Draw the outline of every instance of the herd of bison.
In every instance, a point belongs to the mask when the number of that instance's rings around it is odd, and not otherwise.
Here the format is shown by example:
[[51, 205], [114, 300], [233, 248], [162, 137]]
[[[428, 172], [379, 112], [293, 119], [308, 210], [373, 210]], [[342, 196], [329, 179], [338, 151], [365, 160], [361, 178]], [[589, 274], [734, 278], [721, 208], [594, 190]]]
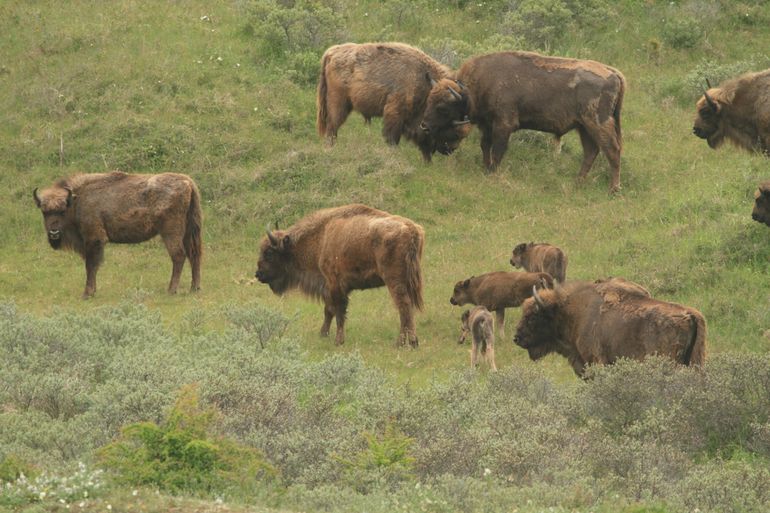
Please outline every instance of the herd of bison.
[[[611, 194], [620, 189], [621, 111], [626, 85], [621, 71], [594, 61], [552, 57], [526, 52], [500, 52], [470, 58], [455, 72], [413, 47], [398, 43], [345, 44], [330, 47], [323, 55], [317, 90], [317, 129], [329, 146], [334, 145], [339, 128], [353, 110], [368, 120], [382, 116], [385, 142], [396, 145], [402, 136], [416, 144], [427, 162], [435, 152], [452, 154], [475, 125], [480, 131], [484, 166], [492, 171], [501, 163], [512, 131], [528, 129], [551, 133], [557, 138], [577, 128], [584, 154], [578, 177], [584, 179], [600, 150], [609, 161]], [[494, 371], [494, 337], [504, 337], [504, 309], [521, 306], [523, 311], [513, 339], [534, 361], [552, 352], [565, 356], [579, 377], [589, 364], [608, 364], [621, 357], [640, 359], [652, 354], [665, 355], [684, 365], [702, 365], [706, 351], [706, 322], [697, 309], [654, 299], [644, 287], [618, 277], [593, 282], [566, 280], [568, 258], [556, 245], [523, 243], [513, 248], [510, 264], [524, 271], [487, 273], [456, 282], [450, 301], [451, 305], [476, 305], [462, 314], [461, 344], [470, 333], [472, 366], [485, 359]], [[320, 334], [328, 336], [332, 320], [336, 319], [336, 344], [343, 344], [350, 291], [387, 286], [400, 316], [399, 346], [418, 346], [413, 313], [423, 307], [421, 261], [424, 243], [424, 228], [409, 219], [357, 203], [313, 212], [286, 229], [268, 230], [260, 248], [256, 278], [278, 295], [295, 288], [323, 302], [325, 315]], [[160, 234], [174, 265], [168, 291], [176, 292], [185, 259], [191, 263], [193, 292], [200, 288], [202, 214], [200, 191], [187, 175], [167, 173], [154, 175], [114, 173], [72, 175], [32, 195], [42, 213], [50, 247], [73, 250], [84, 258], [87, 277], [83, 297], [95, 294], [97, 272], [107, 242], [140, 243]], [[713, 89], [709, 84], [698, 101], [693, 133], [716, 149], [726, 139], [749, 150], [770, 154], [770, 69], [734, 78]], [[756, 191], [753, 219], [770, 225], [770, 181]]]

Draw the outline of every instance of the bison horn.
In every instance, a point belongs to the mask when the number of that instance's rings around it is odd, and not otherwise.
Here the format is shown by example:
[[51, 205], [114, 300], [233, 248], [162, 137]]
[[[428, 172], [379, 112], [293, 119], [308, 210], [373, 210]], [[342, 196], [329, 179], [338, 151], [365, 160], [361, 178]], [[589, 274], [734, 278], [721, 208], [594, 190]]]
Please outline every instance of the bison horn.
[[705, 81], [708, 88], [711, 89], [711, 87], [712, 87], [708, 78], [705, 78]]
[[542, 299], [539, 295], [537, 291], [537, 286], [533, 284], [533, 297], [538, 307], [543, 308], [546, 306]]
[[278, 239], [271, 232], [268, 224], [266, 231], [268, 238], [270, 241], [271, 245], [277, 247], [279, 243]]
[[451, 87], [448, 86], [447, 88], [452, 95], [458, 100], [462, 100], [462, 96], [456, 91]]
[[459, 126], [467, 124], [471, 123], [470, 122], [470, 121], [467, 115], [466, 115], [463, 120], [453, 120], [453, 122], [452, 122], [454, 126]]
[[718, 109], [717, 105], [715, 102], [708, 93], [708, 92], [704, 90], [704, 96], [707, 102], [707, 103], [712, 110], [717, 111]]
[[37, 206], [40, 207], [41, 203], [40, 199], [38, 195], [38, 188], [35, 188], [33, 191], [33, 197]]
[[68, 195], [67, 196], [66, 203], [67, 207], [70, 207], [72, 204], [73, 194], [71, 189], [67, 188]]

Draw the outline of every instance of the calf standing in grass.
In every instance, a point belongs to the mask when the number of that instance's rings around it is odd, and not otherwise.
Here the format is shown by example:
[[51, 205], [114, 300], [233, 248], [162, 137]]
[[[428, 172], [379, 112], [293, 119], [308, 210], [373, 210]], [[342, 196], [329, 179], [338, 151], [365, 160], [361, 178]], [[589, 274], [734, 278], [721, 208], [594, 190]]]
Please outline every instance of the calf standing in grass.
[[471, 365], [474, 369], [478, 367], [479, 353], [483, 359], [487, 361], [493, 371], [497, 371], [494, 356], [494, 334], [493, 319], [491, 314], [484, 306], [477, 306], [470, 310], [464, 311], [461, 317], [462, 327], [462, 332], [458, 342], [460, 344], [464, 343], [468, 333], [472, 333]]
[[566, 278], [567, 258], [560, 248], [546, 243], [535, 243], [531, 242], [518, 244], [513, 250], [512, 256], [510, 262], [513, 267], [518, 268], [522, 268], [526, 271], [531, 272], [544, 272], [549, 274], [558, 282], [563, 284]]
[[553, 278], [548, 273], [510, 272], [492, 272], [457, 282], [449, 302], [453, 305], [461, 306], [469, 303], [486, 307], [490, 311], [494, 311], [496, 315], [496, 330], [500, 338], [504, 338], [504, 316], [505, 308], [518, 307], [528, 298], [532, 296], [533, 286], [543, 286], [543, 281], [548, 289], [553, 287]]
[[130, 174], [113, 172], [101, 174], [79, 174], [57, 181], [54, 185], [39, 192], [37, 188], [33, 191], [34, 202], [42, 212], [49, 243], [53, 249], [69, 249], [78, 253], [85, 261], [87, 277], [83, 298], [92, 297], [96, 289], [96, 273], [102, 260], [106, 243], [139, 243], [160, 235], [172, 260], [173, 268], [168, 291], [172, 294], [176, 292], [185, 260], [189, 259], [192, 270], [192, 291], [200, 290], [200, 266], [202, 254], [201, 226], [202, 220], [200, 194], [194, 181], [186, 175], [168, 173], [153, 175]]

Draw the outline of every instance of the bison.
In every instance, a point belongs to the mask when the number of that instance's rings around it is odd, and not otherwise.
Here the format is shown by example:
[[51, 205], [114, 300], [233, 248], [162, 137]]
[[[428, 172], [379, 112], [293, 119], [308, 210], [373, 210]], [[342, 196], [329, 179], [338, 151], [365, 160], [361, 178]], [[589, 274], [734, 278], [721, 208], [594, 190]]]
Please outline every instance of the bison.
[[477, 306], [470, 310], [464, 311], [461, 317], [462, 331], [458, 343], [463, 344], [469, 332], [472, 334], [471, 365], [474, 369], [478, 367], [479, 356], [480, 354], [482, 359], [487, 361], [493, 371], [497, 371], [494, 356], [494, 336], [493, 319], [491, 313], [483, 306]]
[[491, 272], [460, 281], [455, 284], [449, 304], [460, 306], [470, 303], [483, 306], [496, 313], [496, 327], [500, 338], [504, 338], [504, 326], [505, 308], [518, 307], [528, 298], [532, 296], [532, 287], [544, 281], [548, 287], [553, 287], [553, 279], [548, 273], [510, 272]]
[[297, 288], [304, 293], [324, 302], [324, 321], [320, 331], [322, 336], [328, 336], [332, 319], [336, 317], [336, 345], [344, 344], [344, 327], [350, 291], [387, 286], [400, 316], [401, 327], [397, 343], [400, 347], [408, 341], [415, 349], [418, 345], [413, 314], [415, 309], [422, 310], [422, 278], [420, 264], [424, 243], [424, 232], [421, 226], [408, 219], [360, 204], [352, 204], [339, 207], [320, 210], [307, 216], [285, 230], [269, 231], [261, 244], [256, 276], [259, 281], [268, 285], [275, 294], [282, 295], [288, 290]]
[[711, 149], [716, 149], [727, 139], [742, 148], [770, 155], [770, 70], [746, 74], [726, 82], [715, 88], [709, 88], [698, 101], [696, 106], [697, 112], [692, 132], [698, 137], [706, 140]]
[[526, 271], [531, 272], [544, 272], [550, 274], [556, 282], [564, 283], [566, 276], [566, 269], [568, 260], [560, 248], [546, 243], [531, 243], [521, 243], [514, 247], [510, 261], [511, 265], [516, 268], [522, 268]]
[[544, 56], [529, 52], [500, 52], [470, 58], [463, 63], [454, 80], [445, 78], [438, 80], [430, 92], [421, 127], [425, 132], [438, 138], [455, 123], [461, 123], [467, 118], [480, 129], [483, 160], [488, 171], [496, 169], [506, 151], [510, 134], [518, 129], [529, 129], [551, 133], [559, 137], [576, 128], [579, 133], [584, 153], [579, 179], [584, 179], [601, 149], [610, 164], [610, 192], [617, 192], [620, 187], [620, 161], [622, 146], [620, 114], [626, 86], [624, 76], [616, 69], [595, 61]]
[[33, 192], [35, 203], [42, 213], [49, 243], [53, 249], [74, 249], [85, 261], [87, 278], [83, 298], [94, 296], [96, 288], [96, 273], [102, 261], [106, 243], [139, 243], [160, 235], [172, 260], [173, 266], [168, 292], [172, 294], [176, 292], [185, 260], [189, 259], [192, 270], [192, 291], [200, 290], [200, 268], [202, 256], [202, 219], [200, 194], [197, 185], [188, 175], [168, 173], [150, 175], [114, 172], [98, 174], [79, 174], [58, 180], [50, 187], [38, 192], [37, 187]]
[[704, 363], [706, 352], [706, 324], [703, 315], [695, 309], [677, 304], [652, 299], [646, 289], [632, 282], [616, 278], [597, 282], [571, 281], [552, 290], [533, 290], [533, 296], [522, 305], [523, 313], [518, 325], [514, 342], [528, 351], [530, 358], [535, 361], [553, 352], [566, 357], [577, 375], [583, 377], [588, 364], [610, 364], [621, 357], [640, 360], [649, 355], [667, 356], [681, 364], [699, 366]]
[[331, 47], [323, 54], [317, 90], [317, 131], [333, 146], [340, 128], [352, 110], [360, 112], [368, 123], [372, 117], [383, 117], [383, 136], [388, 144], [397, 145], [403, 135], [419, 147], [424, 161], [431, 162], [432, 153], [451, 154], [458, 146], [471, 127], [462, 124], [437, 131], [434, 137], [420, 130], [419, 126], [433, 78], [447, 79], [451, 84], [450, 70], [418, 49], [401, 43], [373, 43], [361, 44], [348, 43]]
[[766, 181], [759, 185], [758, 189], [755, 193], [755, 202], [752, 214], [752, 219], [756, 221], [770, 226], [770, 181]]

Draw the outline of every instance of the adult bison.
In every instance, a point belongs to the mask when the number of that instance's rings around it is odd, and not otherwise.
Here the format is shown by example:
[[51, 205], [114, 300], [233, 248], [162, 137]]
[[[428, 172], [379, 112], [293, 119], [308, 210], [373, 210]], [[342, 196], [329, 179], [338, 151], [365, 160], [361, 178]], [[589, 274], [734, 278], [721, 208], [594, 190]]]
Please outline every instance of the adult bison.
[[383, 136], [388, 144], [397, 145], [403, 135], [418, 146], [425, 161], [430, 163], [432, 154], [436, 152], [447, 155], [456, 149], [469, 130], [469, 126], [449, 126], [435, 133], [436, 138], [420, 130], [419, 126], [431, 86], [431, 77], [446, 78], [451, 84], [450, 70], [418, 49], [401, 43], [371, 43], [361, 44], [347, 43], [330, 47], [323, 55], [317, 90], [317, 130], [330, 146], [334, 144], [339, 129], [352, 110], [360, 112], [368, 123], [372, 117], [383, 117]]
[[172, 294], [176, 292], [185, 260], [189, 259], [192, 270], [192, 292], [200, 289], [200, 267], [202, 255], [202, 240], [201, 235], [202, 219], [200, 193], [194, 181], [186, 175], [168, 173], [149, 175], [113, 172], [101, 174], [79, 174], [62, 179], [38, 193], [37, 187], [33, 192], [35, 203], [42, 212], [49, 243], [53, 249], [74, 249], [85, 261], [87, 278], [83, 298], [94, 295], [96, 288], [96, 274], [103, 257], [106, 242], [125, 243], [140, 243], [160, 234], [174, 265], [168, 291]]
[[567, 282], [564, 286], [549, 290], [533, 290], [533, 296], [523, 304], [523, 311], [514, 340], [516, 344], [527, 350], [531, 359], [537, 360], [554, 351], [567, 358], [578, 377], [583, 375], [588, 364], [611, 364], [620, 357], [642, 359], [649, 354], [667, 356], [684, 365], [701, 365], [705, 362], [706, 344], [706, 325], [703, 315], [693, 308], [652, 299], [643, 287], [621, 279], [612, 279], [592, 283], [579, 281]]
[[427, 133], [443, 132], [454, 123], [460, 123], [467, 118], [481, 130], [481, 143], [484, 165], [491, 170], [496, 169], [506, 151], [510, 134], [518, 129], [530, 129], [554, 134], [559, 137], [576, 128], [579, 132], [584, 154], [579, 178], [585, 178], [599, 151], [603, 152], [610, 164], [610, 192], [617, 192], [620, 187], [620, 161], [622, 145], [620, 116], [625, 88], [625, 78], [619, 70], [594, 61], [544, 56], [529, 52], [500, 52], [474, 57], [465, 61], [456, 75], [457, 82], [446, 78], [437, 80], [429, 95], [421, 127]]
[[715, 88], [709, 88], [698, 101], [696, 106], [697, 112], [692, 132], [698, 137], [706, 140], [711, 149], [716, 149], [727, 139], [736, 145], [748, 150], [762, 152], [766, 155], [770, 155], [770, 69], [760, 72], [746, 74], [726, 82]]
[[322, 299], [325, 306], [321, 336], [328, 336], [331, 320], [336, 317], [337, 331], [335, 340], [338, 345], [344, 343], [344, 326], [350, 291], [387, 286], [398, 310], [401, 324], [398, 345], [404, 345], [408, 341], [415, 349], [418, 344], [413, 315], [415, 308], [422, 309], [422, 278], [420, 264], [424, 242], [424, 232], [421, 226], [408, 219], [360, 204], [352, 204], [335, 208], [323, 209], [307, 216], [286, 230], [268, 231], [261, 245], [256, 277], [260, 282], [268, 284], [273, 292], [280, 295], [296, 287], [309, 296]]
[[767, 181], [760, 184], [754, 196], [755, 198], [755, 202], [752, 214], [752, 219], [756, 221], [770, 226], [770, 181]]

